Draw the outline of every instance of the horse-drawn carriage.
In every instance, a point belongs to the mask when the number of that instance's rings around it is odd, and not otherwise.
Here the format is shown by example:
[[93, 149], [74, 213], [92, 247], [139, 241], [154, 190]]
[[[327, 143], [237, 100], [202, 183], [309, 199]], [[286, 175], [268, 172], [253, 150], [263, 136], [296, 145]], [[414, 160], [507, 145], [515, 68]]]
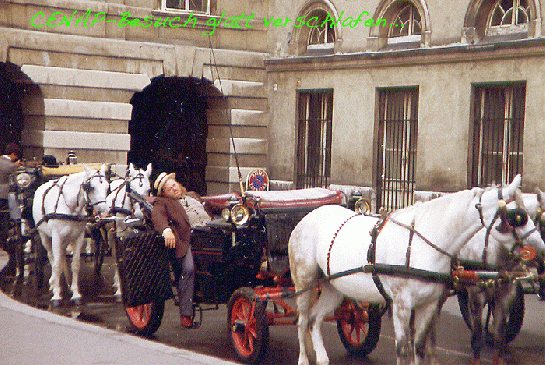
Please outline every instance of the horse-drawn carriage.
[[[340, 205], [342, 198], [341, 192], [324, 189], [308, 189], [293, 191], [235, 193], [202, 198], [221, 217], [202, 227], [194, 228], [191, 240], [196, 267], [195, 314], [195, 328], [202, 322], [203, 312], [227, 303], [228, 313], [227, 323], [232, 343], [240, 359], [250, 363], [257, 363], [266, 352], [269, 326], [299, 323], [301, 355], [306, 351], [301, 338], [310, 324], [320, 362], [328, 363], [318, 331], [320, 322], [325, 319], [335, 320], [342, 343], [350, 353], [368, 354], [377, 345], [382, 317], [391, 302], [396, 315], [396, 298], [391, 296], [392, 290], [419, 293], [418, 287], [428, 288], [431, 295], [415, 298], [415, 302], [430, 299], [432, 315], [420, 314], [423, 322], [412, 335], [422, 345], [434, 324], [433, 305], [444, 299], [444, 290], [458, 283], [481, 284], [501, 276], [498, 272], [479, 272], [451, 266], [457, 252], [473, 234], [483, 227], [502, 244], [511, 245], [519, 239], [503, 231], [502, 226], [510, 222], [510, 232], [519, 232], [532, 240], [535, 248], [542, 251], [544, 244], [536, 234], [532, 220], [515, 221], [498, 202], [515, 199], [515, 191], [520, 183], [520, 179], [503, 190], [475, 190], [458, 193], [437, 203], [426, 205], [426, 218], [440, 223], [428, 226], [418, 219], [422, 206], [411, 207], [391, 215], [379, 216], [358, 215], [345, 209], [323, 207]], [[154, 333], [161, 324], [165, 301], [173, 297], [171, 279], [162, 238], [151, 230], [133, 228], [130, 221], [110, 219], [126, 227], [115, 239], [124, 306], [130, 322], [138, 334], [147, 335]], [[308, 318], [313, 296], [322, 303], [314, 318]], [[398, 343], [403, 343], [408, 328], [396, 331]], [[298, 312], [286, 302], [288, 297], [298, 300]], [[23, 185], [32, 186], [32, 179], [19, 178]], [[440, 219], [447, 208], [452, 221]], [[325, 313], [336, 308], [334, 317], [326, 318]], [[99, 204], [101, 200], [88, 198], [91, 206]], [[90, 183], [93, 175], [89, 175], [83, 183]], [[310, 277], [310, 281], [301, 280], [301, 275]], [[404, 321], [406, 317], [397, 317], [397, 322]]]
[[[341, 204], [343, 197], [341, 192], [327, 189], [314, 188], [310, 189], [283, 191], [249, 191], [244, 194], [236, 193], [204, 197], [203, 200], [218, 217], [205, 226], [192, 229], [191, 244], [196, 270], [196, 285], [194, 297], [194, 327], [198, 327], [202, 321], [204, 311], [218, 308], [219, 304], [227, 304], [227, 323], [232, 344], [239, 359], [249, 363], [257, 363], [267, 350], [269, 326], [293, 324], [297, 321], [297, 311], [288, 304], [284, 297], [294, 296], [295, 292], [290, 277], [287, 247], [290, 233], [297, 223], [310, 211], [320, 206], [334, 204]], [[161, 323], [164, 307], [164, 301], [172, 297], [169, 278], [164, 279], [168, 268], [160, 237], [150, 238], [150, 233], [145, 232], [119, 242], [118, 258], [122, 279], [123, 297], [128, 317], [136, 334], [149, 335], [156, 331]], [[368, 353], [376, 346], [380, 331], [381, 319], [378, 307], [370, 307], [364, 303], [346, 300], [331, 319], [337, 321], [340, 336], [347, 349], [354, 353]], [[142, 253], [135, 255], [135, 249]]]

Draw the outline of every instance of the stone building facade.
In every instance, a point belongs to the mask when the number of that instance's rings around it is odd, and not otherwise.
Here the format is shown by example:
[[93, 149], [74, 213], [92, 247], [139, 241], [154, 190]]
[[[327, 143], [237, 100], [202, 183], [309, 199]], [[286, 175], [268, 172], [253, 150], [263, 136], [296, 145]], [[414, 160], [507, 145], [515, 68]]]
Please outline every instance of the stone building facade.
[[[10, 106], [11, 119], [10, 136], [19, 134], [28, 159], [50, 153], [62, 159], [70, 149], [76, 150], [81, 161], [125, 163], [135, 147], [131, 142], [134, 95], [153, 87], [159, 93], [162, 83], [154, 84], [158, 77], [175, 77], [193, 85], [207, 105], [205, 142], [194, 143], [205, 153], [204, 171], [208, 194], [239, 189], [235, 153], [244, 176], [253, 167], [265, 167], [276, 186], [335, 186], [347, 191], [362, 190], [379, 205], [391, 208], [407, 205], [419, 191], [453, 191], [472, 186], [506, 182], [516, 173], [524, 173], [524, 189], [545, 188], [545, 172], [540, 168], [545, 124], [541, 123], [545, 95], [542, 81], [545, 77], [545, 41], [541, 15], [545, 8], [541, 0], [370, 0], [366, 1], [344, 0], [131, 0], [94, 1], [44, 0], [12, 0], [0, 2], [0, 76], [19, 91], [20, 113]], [[81, 19], [79, 26], [66, 26]], [[88, 12], [88, 27], [82, 26]]]
[[[266, 29], [258, 22], [251, 22], [252, 28], [214, 27], [212, 20], [251, 12], [261, 18], [268, 14], [268, 4], [264, 1], [244, 0], [236, 2], [225, 0], [194, 1], [146, 0], [87, 1], [47, 0], [11, 0], [0, 2], [0, 60], [3, 80], [18, 92], [20, 112], [15, 105], [4, 111], [2, 149], [10, 139], [21, 140], [26, 159], [39, 159], [44, 155], [52, 155], [62, 161], [70, 150], [75, 150], [80, 162], [105, 162], [125, 164], [131, 145], [130, 127], [132, 111], [131, 98], [150, 84], [150, 80], [159, 76], [208, 81], [212, 84], [201, 93], [207, 104], [207, 133], [204, 143], [194, 148], [204, 149], [206, 154], [206, 179], [209, 193], [226, 191], [237, 176], [229, 135], [232, 130], [243, 171], [251, 167], [265, 165], [267, 138], [266, 132], [268, 105], [264, 87], [265, 73], [263, 65], [266, 49]], [[24, 119], [14, 117], [22, 113]]]
[[330, 13], [338, 21], [328, 29], [322, 29], [322, 37], [313, 37], [312, 31], [295, 25], [269, 29], [269, 39], [276, 42], [266, 63], [270, 107], [269, 140], [269, 171], [274, 178], [294, 181], [298, 187], [326, 180], [329, 184], [365, 187], [378, 206], [390, 208], [401, 207], [413, 201], [413, 194], [434, 191], [454, 191], [473, 186], [507, 182], [517, 173], [523, 173], [524, 189], [530, 191], [536, 186], [545, 187], [545, 171], [541, 168], [545, 127], [542, 119], [545, 94], [543, 90], [545, 52], [541, 14], [545, 9], [545, 3], [537, 0], [478, 0], [452, 1], [431, 0], [309, 1], [274, 1], [270, 11], [280, 18], [327, 19]]

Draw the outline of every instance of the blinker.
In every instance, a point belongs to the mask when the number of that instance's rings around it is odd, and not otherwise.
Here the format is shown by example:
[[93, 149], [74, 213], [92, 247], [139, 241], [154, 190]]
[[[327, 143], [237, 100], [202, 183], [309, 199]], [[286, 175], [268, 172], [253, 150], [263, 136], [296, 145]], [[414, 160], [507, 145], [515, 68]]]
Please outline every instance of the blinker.
[[521, 227], [527, 224], [528, 220], [528, 216], [526, 212], [522, 209], [518, 208], [514, 208], [516, 209], [511, 209], [507, 210], [506, 215], [507, 220], [510, 226], [513, 227]]

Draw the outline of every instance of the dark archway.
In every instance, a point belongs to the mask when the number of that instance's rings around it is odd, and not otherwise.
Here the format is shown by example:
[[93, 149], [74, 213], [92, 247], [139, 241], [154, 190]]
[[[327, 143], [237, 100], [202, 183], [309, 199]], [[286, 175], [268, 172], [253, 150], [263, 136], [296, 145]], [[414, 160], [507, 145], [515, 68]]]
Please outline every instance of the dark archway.
[[208, 131], [207, 120], [207, 111], [210, 98], [214, 97], [217, 91], [211, 82], [205, 79], [172, 77], [159, 76], [152, 79], [150, 84], [140, 92], [136, 93], [131, 100], [133, 107], [132, 116], [129, 126], [129, 132], [131, 136], [131, 147], [127, 160], [139, 166], [144, 166], [148, 163], [153, 163], [154, 177], [163, 171], [176, 172], [177, 178], [189, 190], [193, 190], [202, 195], [206, 194], [205, 170], [207, 165], [206, 146], [206, 140]]
[[21, 104], [22, 94], [22, 86], [12, 81], [14, 75], [21, 72], [19, 67], [10, 63], [0, 63], [0, 131], [0, 152], [3, 153], [7, 144], [11, 142], [15, 142], [20, 143], [21, 141], [24, 118]]

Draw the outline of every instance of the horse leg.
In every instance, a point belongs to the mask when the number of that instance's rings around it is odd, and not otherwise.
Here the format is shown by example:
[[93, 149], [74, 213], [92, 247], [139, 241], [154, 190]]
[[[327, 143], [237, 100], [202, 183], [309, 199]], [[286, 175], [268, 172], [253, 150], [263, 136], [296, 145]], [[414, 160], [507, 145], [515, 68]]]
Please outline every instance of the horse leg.
[[414, 310], [414, 340], [415, 362], [417, 364], [436, 364], [437, 362], [435, 351], [435, 325], [441, 309], [444, 300], [434, 300]]
[[311, 308], [310, 321], [310, 327], [312, 343], [316, 352], [316, 361], [317, 365], [329, 365], [329, 359], [323, 343], [322, 330], [322, 324], [325, 316], [337, 308], [343, 300], [343, 296], [338, 291], [334, 289], [330, 283], [324, 283], [321, 287], [321, 293], [315, 305]]
[[63, 262], [61, 261], [65, 260], [65, 254], [64, 250], [62, 246], [62, 240], [60, 236], [54, 232], [51, 238], [51, 244], [52, 248], [50, 257], [52, 274], [50, 280], [50, 287], [53, 293], [51, 300], [52, 305], [56, 306], [60, 305], [61, 301], [61, 289], [60, 280], [62, 272], [61, 273]]
[[[51, 237], [40, 231], [39, 230], [40, 240], [42, 245], [45, 249], [47, 254], [48, 260], [51, 266], [52, 267], [53, 267], [54, 259], [52, 248], [52, 242]], [[52, 290], [52, 275], [49, 280], [49, 290], [53, 291]]]
[[[120, 279], [117, 263], [115, 263], [114, 276], [114, 281], [113, 286], [115, 290], [114, 296], [117, 301], [121, 301], [122, 295]], [[116, 232], [111, 229], [107, 229], [107, 241], [112, 251], [112, 255], [115, 259], [117, 256], [116, 247], [115, 243], [116, 237]]]
[[314, 295], [313, 290], [310, 290], [305, 292], [298, 296], [296, 300], [297, 304], [298, 316], [298, 333], [299, 347], [300, 351], [299, 354], [298, 365], [308, 365], [309, 363], [307, 351], [312, 351], [312, 343], [308, 341], [309, 335], [309, 316], [312, 297]]
[[412, 331], [411, 321], [412, 311], [410, 303], [406, 301], [397, 301], [395, 299], [392, 305], [394, 327], [396, 340], [396, 351], [397, 365], [409, 365], [413, 363], [414, 359], [414, 348], [411, 343]]
[[471, 345], [474, 357], [472, 365], [480, 365], [480, 353], [483, 346], [483, 336], [482, 315], [486, 298], [485, 294], [474, 292], [480, 289], [473, 288], [468, 288], [468, 307], [471, 325]]
[[71, 286], [72, 296], [71, 300], [77, 304], [81, 304], [81, 299], [82, 297], [79, 291], [78, 281], [79, 279], [80, 264], [81, 250], [83, 246], [84, 242], [84, 233], [82, 232], [78, 237], [73, 247], [73, 254], [71, 266], [72, 275]]
[[501, 365], [505, 364], [504, 356], [505, 356], [507, 344], [506, 343], [506, 319], [510, 300], [504, 295], [499, 295], [495, 297], [493, 313], [494, 313], [493, 323], [493, 327], [494, 345], [496, 351], [496, 355], [494, 359], [494, 365]]

